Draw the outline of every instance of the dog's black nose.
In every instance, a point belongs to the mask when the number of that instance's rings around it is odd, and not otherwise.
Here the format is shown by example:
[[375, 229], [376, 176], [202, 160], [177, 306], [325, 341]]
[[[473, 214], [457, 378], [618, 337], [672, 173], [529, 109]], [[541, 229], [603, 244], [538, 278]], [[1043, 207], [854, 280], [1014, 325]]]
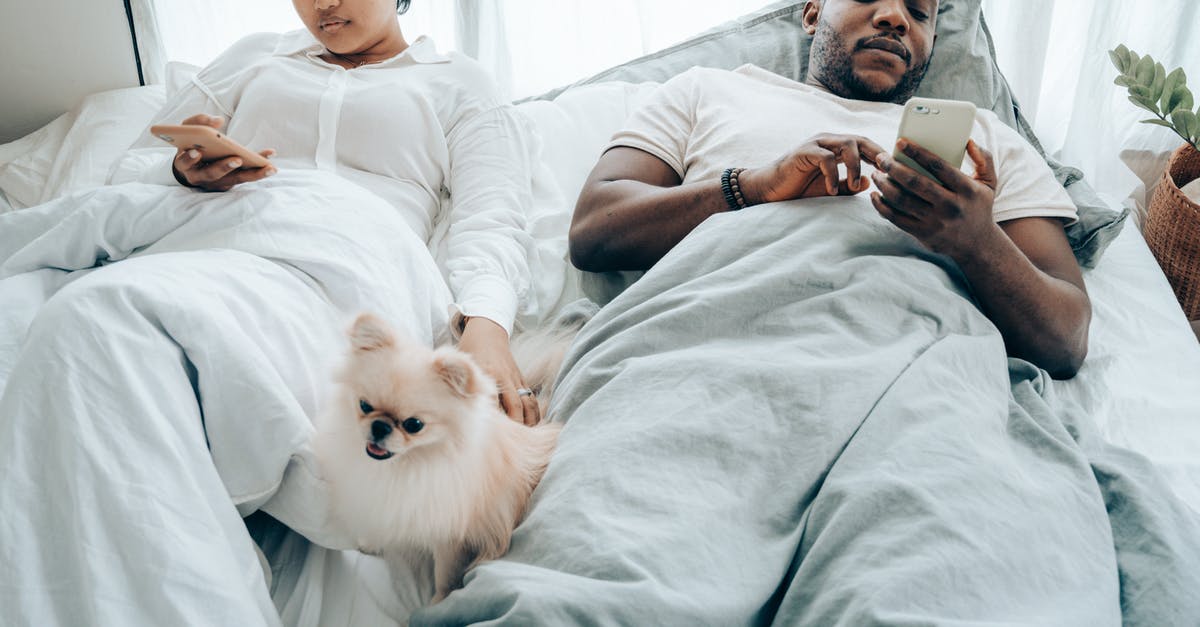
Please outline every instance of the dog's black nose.
[[376, 420], [372, 423], [371, 430], [373, 438], [377, 441], [384, 439], [393, 432], [393, 427], [387, 422], [380, 420]]

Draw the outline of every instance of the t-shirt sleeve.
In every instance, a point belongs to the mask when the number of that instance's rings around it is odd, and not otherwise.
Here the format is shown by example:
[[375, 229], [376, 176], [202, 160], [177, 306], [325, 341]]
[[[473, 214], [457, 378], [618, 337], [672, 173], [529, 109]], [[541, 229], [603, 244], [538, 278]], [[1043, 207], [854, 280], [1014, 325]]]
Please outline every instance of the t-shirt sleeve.
[[1067, 192], [1059, 183], [1044, 159], [1030, 144], [1013, 129], [993, 118], [986, 126], [991, 139], [991, 148], [999, 180], [993, 207], [993, 214], [996, 222], [1031, 217], [1048, 217], [1064, 219], [1067, 224], [1074, 223], [1078, 217], [1076, 208]]
[[632, 147], [656, 156], [674, 170], [680, 178], [684, 178], [686, 167], [688, 142], [694, 128], [696, 117], [696, 90], [701, 69], [697, 68], [683, 73], [669, 80], [653, 92], [640, 107], [634, 110], [621, 130], [616, 133], [604, 150], [616, 147]]

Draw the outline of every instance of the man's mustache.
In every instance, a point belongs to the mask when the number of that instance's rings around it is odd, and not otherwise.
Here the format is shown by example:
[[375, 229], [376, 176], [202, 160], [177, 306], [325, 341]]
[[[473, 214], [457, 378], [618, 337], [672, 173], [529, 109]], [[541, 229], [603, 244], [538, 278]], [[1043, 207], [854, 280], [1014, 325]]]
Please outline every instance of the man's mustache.
[[896, 53], [904, 59], [907, 65], [911, 65], [911, 53], [907, 47], [896, 37], [884, 34], [862, 39], [856, 44], [856, 49], [883, 49]]

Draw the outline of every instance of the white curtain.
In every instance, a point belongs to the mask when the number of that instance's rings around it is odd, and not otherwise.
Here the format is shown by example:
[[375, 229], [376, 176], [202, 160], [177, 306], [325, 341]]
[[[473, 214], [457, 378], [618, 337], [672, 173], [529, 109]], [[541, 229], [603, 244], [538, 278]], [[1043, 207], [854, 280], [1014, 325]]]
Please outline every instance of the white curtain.
[[[1097, 189], [1117, 203], [1132, 194], [1141, 202], [1139, 184], [1156, 180], [1170, 151], [1182, 142], [1168, 130], [1137, 123], [1148, 115], [1127, 101], [1124, 90], [1112, 84], [1115, 73], [1106, 52], [1122, 43], [1141, 54], [1150, 54], [1170, 69], [1182, 65], [1192, 79], [1190, 86], [1200, 99], [1200, 0], [983, 0], [984, 11], [995, 38], [998, 60], [1026, 114], [1049, 152], [1080, 168]], [[429, 34], [443, 50], [457, 49], [481, 61], [510, 99], [534, 95], [683, 40], [689, 36], [768, 4], [765, 0], [433, 0], [414, 0], [411, 10], [400, 19], [407, 38]], [[150, 82], [160, 82], [166, 60], [203, 65], [243, 35], [258, 31], [283, 31], [302, 27], [290, 3], [283, 0], [132, 0], [145, 74]]]
[[1118, 204], [1130, 196], [1144, 210], [1145, 191], [1158, 181], [1170, 152], [1184, 143], [1168, 129], [1137, 123], [1151, 116], [1128, 101], [1125, 89], [1112, 84], [1117, 73], [1106, 53], [1121, 44], [1161, 62], [1169, 70], [1182, 66], [1190, 79], [1188, 84], [1200, 104], [1200, 3], [1195, 0], [983, 0], [984, 14], [994, 37], [998, 61], [1026, 115], [1047, 150], [1069, 164], [1079, 167], [1093, 186]]
[[[411, 8], [401, 19], [402, 28], [410, 41], [421, 35], [431, 36], [442, 50], [459, 50], [477, 59], [493, 74], [504, 93], [511, 99], [534, 95], [574, 81], [608, 67], [663, 48], [720, 23], [768, 4], [766, 0], [553, 0], [413, 0]], [[285, 31], [303, 27], [289, 2], [276, 0], [132, 0], [132, 8], [147, 82], [162, 82], [162, 68], [168, 60], [203, 65], [241, 37], [259, 31]]]

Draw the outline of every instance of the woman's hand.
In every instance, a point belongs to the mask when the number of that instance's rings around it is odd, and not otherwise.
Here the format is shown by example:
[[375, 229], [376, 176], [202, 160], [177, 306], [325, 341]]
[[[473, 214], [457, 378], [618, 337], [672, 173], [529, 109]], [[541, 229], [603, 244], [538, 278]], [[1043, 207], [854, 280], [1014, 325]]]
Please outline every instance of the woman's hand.
[[472, 356], [475, 360], [498, 384], [500, 408], [512, 419], [530, 426], [536, 425], [540, 420], [540, 412], [536, 397], [529, 393], [510, 351], [508, 334], [502, 326], [486, 318], [472, 317], [467, 319], [458, 347]]
[[[173, 174], [180, 184], [201, 189], [205, 191], [225, 191], [239, 184], [259, 180], [275, 173], [277, 169], [273, 166], [257, 168], [242, 168], [242, 160], [235, 156], [204, 163], [200, 153], [193, 149], [186, 150], [180, 149], [173, 162]], [[225, 124], [223, 118], [199, 114], [185, 119], [182, 124], [204, 125], [219, 129]], [[268, 158], [275, 154], [275, 150], [260, 151], [261, 156]]]

